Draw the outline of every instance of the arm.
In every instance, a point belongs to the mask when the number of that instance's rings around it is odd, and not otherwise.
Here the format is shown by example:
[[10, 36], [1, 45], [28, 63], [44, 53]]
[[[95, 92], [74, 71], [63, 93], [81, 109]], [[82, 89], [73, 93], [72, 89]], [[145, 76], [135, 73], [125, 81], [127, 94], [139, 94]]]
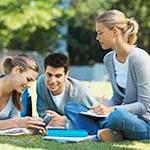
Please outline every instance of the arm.
[[114, 89], [113, 87], [113, 95], [111, 99], [108, 104], [108, 106], [110, 106], [121, 105], [123, 101], [123, 97], [118, 94]]
[[15, 117], [17, 118], [13, 118], [5, 120], [0, 120], [0, 130], [2, 130], [10, 128], [28, 128], [35, 129], [35, 128], [40, 130], [44, 130], [42, 126], [44, 125], [44, 124], [40, 118], [27, 117], [21, 118]]
[[39, 87], [37, 87], [37, 99], [36, 106], [38, 114], [41, 118], [45, 118], [44, 117], [46, 114], [46, 110], [49, 110], [48, 103], [47, 105], [45, 98], [44, 100], [42, 96], [41, 96]]
[[[124, 105], [115, 107], [117, 108], [121, 108], [125, 109], [130, 112], [137, 115], [141, 115], [148, 111], [150, 111], [150, 73], [149, 69], [150, 63], [150, 59], [149, 55], [144, 52], [139, 55], [137, 55], [131, 59], [130, 60], [130, 76], [135, 80], [131, 80], [129, 87], [127, 84], [127, 92], [126, 90], [127, 97]], [[133, 100], [130, 97], [131, 91], [135, 93], [133, 94], [138, 96], [133, 96], [137, 99]], [[131, 86], [135, 86], [136, 87], [135, 89]]]
[[45, 83], [44, 79], [45, 81], [44, 75], [41, 75], [38, 79], [36, 85], [37, 100], [36, 101], [36, 107], [39, 117], [44, 118], [46, 114], [46, 112], [44, 111], [48, 110], [48, 105], [46, 101], [45, 95], [47, 95], [47, 91], [46, 90], [48, 89], [45, 89]]

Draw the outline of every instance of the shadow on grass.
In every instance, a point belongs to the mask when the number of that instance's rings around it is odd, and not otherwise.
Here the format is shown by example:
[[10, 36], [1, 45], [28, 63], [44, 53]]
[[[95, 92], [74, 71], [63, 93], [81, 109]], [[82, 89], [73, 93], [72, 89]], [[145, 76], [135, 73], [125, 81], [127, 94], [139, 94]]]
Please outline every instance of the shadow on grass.
[[[0, 136], [0, 147], [2, 147], [4, 143], [5, 147], [8, 143], [8, 150], [10, 145], [15, 146], [15, 150], [22, 148], [23, 149], [35, 149], [54, 150], [92, 150], [130, 150], [146, 150], [143, 146], [144, 144], [147, 148], [147, 146], [150, 146], [149, 141], [137, 141], [137, 143], [134, 140], [133, 142], [129, 141], [125, 141], [117, 143], [112, 143], [94, 142], [90, 141], [88, 142], [70, 143], [65, 144], [52, 141], [49, 141], [42, 139], [42, 136], [36, 135], [27, 135], [23, 136], [16, 137], [4, 136]], [[140, 147], [135, 148], [136, 146], [136, 145], [132, 147], [132, 145], [136, 144], [138, 143], [139, 145], [142, 144], [143, 149], [140, 149]]]

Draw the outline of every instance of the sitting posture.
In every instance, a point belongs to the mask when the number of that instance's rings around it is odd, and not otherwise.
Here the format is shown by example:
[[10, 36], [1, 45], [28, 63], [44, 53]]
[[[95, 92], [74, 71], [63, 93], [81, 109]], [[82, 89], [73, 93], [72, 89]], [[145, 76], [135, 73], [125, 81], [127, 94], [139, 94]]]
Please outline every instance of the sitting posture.
[[[105, 12], [96, 18], [96, 25], [97, 39], [101, 45], [103, 49], [108, 49], [112, 47], [113, 51], [108, 53], [104, 58], [104, 63], [108, 71], [113, 89], [113, 96], [110, 101], [108, 106], [103, 105], [101, 104], [95, 105], [90, 109], [98, 114], [109, 114], [109, 116], [104, 119], [99, 120], [95, 122], [95, 126], [99, 125], [99, 127], [96, 131], [93, 127], [93, 133], [97, 133], [99, 139], [103, 141], [117, 141], [123, 139], [135, 140], [146, 139], [150, 139], [150, 73], [149, 69], [150, 63], [150, 58], [147, 52], [135, 46], [136, 39], [138, 30], [138, 26], [137, 22], [133, 19], [126, 18], [126, 16], [121, 12], [117, 10], [111, 10]], [[89, 130], [86, 124], [90, 124], [89, 120], [84, 119], [78, 114], [84, 107], [77, 104], [72, 103], [68, 103], [65, 110], [68, 117], [77, 128], [83, 128]], [[73, 111], [73, 107], [78, 108], [76, 111]], [[97, 132], [99, 128], [100, 130]]]

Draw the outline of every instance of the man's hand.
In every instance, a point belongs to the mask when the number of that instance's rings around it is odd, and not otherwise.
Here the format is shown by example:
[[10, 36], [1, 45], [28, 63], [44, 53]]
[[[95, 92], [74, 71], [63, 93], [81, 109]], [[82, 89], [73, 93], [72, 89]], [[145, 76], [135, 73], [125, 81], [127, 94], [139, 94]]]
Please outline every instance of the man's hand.
[[53, 126], [61, 126], [65, 127], [66, 126], [67, 118], [65, 116], [61, 116], [61, 115], [53, 111], [49, 110], [47, 110], [46, 113], [51, 116], [52, 116], [52, 120], [50, 121], [48, 125]]

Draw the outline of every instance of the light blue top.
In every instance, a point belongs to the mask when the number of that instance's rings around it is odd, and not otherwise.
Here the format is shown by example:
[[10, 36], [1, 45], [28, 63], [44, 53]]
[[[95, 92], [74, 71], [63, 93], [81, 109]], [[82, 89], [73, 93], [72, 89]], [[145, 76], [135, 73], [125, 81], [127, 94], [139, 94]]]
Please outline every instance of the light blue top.
[[44, 118], [45, 114], [46, 114], [45, 111], [47, 110], [51, 110], [56, 112], [60, 114], [64, 114], [64, 108], [66, 103], [70, 100], [74, 100], [78, 103], [83, 104], [88, 107], [92, 106], [92, 105], [97, 103], [97, 100], [92, 96], [90, 91], [89, 88], [85, 87], [81, 82], [75, 79], [71, 78], [70, 77], [66, 79], [65, 84], [65, 96], [64, 96], [62, 101], [60, 107], [57, 107], [54, 101], [50, 92], [46, 86], [45, 81], [45, 77], [46, 76], [42, 75], [38, 78], [37, 83], [36, 89], [37, 93], [37, 111], [40, 117]]
[[19, 113], [17, 109], [14, 105], [12, 101], [11, 95], [7, 103], [4, 108], [0, 111], [0, 120], [4, 120], [12, 118], [19, 116]]
[[104, 58], [104, 63], [108, 71], [112, 85], [113, 89], [113, 96], [110, 101], [109, 105], [114, 106], [117, 108], [122, 108], [144, 119], [149, 120], [150, 120], [150, 69], [149, 71], [150, 63], [150, 57], [147, 52], [139, 48], [135, 47], [130, 51], [129, 56], [128, 72], [127, 77], [127, 81], [125, 93], [122, 92], [117, 85], [115, 77], [115, 72], [114, 63], [113, 59], [114, 51], [108, 53]]

